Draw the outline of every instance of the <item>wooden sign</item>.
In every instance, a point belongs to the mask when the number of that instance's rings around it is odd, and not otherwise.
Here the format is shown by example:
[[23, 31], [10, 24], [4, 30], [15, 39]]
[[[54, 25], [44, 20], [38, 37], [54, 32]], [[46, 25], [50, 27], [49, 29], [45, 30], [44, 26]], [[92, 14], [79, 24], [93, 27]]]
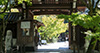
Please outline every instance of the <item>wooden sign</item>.
[[30, 28], [30, 21], [24, 21], [22, 23], [21, 21], [21, 26], [22, 30], [24, 28]]

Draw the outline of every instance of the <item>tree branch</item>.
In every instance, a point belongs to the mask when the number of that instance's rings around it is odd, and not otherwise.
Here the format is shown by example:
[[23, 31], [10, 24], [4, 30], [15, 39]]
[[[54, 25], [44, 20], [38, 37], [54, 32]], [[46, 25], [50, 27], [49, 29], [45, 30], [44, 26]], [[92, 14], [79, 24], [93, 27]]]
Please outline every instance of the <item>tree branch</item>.
[[1, 11], [0, 14], [5, 13], [5, 12], [7, 9], [8, 4], [9, 0], [8, 1], [6, 5], [5, 3], [5, 8], [2, 13]]
[[96, 2], [96, 6], [95, 9], [96, 9], [100, 0], [99, 0]]
[[92, 0], [92, 7], [94, 7], [94, 0]]
[[92, 7], [92, 3], [91, 0], [89, 0], [89, 9], [90, 9], [94, 8]]

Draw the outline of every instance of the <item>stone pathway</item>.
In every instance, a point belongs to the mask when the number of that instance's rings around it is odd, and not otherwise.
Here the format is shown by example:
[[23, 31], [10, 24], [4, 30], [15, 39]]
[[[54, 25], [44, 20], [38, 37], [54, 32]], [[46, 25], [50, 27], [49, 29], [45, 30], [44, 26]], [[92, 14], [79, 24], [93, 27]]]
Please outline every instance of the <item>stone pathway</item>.
[[38, 46], [38, 50], [35, 52], [26, 52], [29, 53], [72, 53], [72, 50], [68, 49], [69, 47], [69, 42], [67, 41], [65, 42], [61, 42], [51, 43], [46, 45]]

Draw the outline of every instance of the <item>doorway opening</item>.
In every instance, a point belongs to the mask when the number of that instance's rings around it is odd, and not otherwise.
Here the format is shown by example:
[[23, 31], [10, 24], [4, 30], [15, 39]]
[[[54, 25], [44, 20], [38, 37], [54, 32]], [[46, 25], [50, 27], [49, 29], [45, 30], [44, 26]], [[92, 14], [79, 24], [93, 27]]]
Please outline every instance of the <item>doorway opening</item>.
[[68, 25], [68, 21], [63, 19], [59, 19], [58, 20], [57, 15], [38, 15], [34, 16], [34, 18], [35, 19], [43, 23], [45, 25], [38, 28], [38, 33], [39, 37], [38, 48], [37, 52], [58, 52], [63, 51], [61, 52], [69, 50], [69, 34], [68, 27], [69, 29]]

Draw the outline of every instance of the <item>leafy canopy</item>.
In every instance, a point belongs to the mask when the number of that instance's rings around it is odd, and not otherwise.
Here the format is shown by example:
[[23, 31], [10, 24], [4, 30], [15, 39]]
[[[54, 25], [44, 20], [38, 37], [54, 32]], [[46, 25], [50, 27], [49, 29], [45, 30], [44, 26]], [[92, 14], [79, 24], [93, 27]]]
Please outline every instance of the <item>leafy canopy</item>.
[[[58, 19], [53, 17], [55, 16], [50, 15], [52, 16], [47, 16], [49, 17], [45, 16], [42, 18], [42, 21], [45, 26], [41, 26], [38, 31], [39, 31], [41, 36], [42, 36], [43, 39], [47, 39], [46, 40], [54, 37], [57, 38], [59, 36], [56, 34], [59, 34], [66, 31], [67, 29], [68, 31], [68, 23], [64, 24], [64, 19]], [[42, 33], [41, 31], [42, 29]]]
[[98, 28], [100, 21], [99, 22], [100, 18], [100, 17], [97, 13], [95, 16], [91, 16], [89, 15], [76, 13], [72, 13], [71, 15], [65, 15], [61, 14], [63, 15], [58, 15], [58, 18], [62, 18], [67, 19], [72, 22], [73, 26], [79, 25], [84, 27], [85, 28], [89, 29], [90, 28], [94, 29], [94, 26], [97, 26]]
[[0, 5], [3, 5], [9, 1], [7, 0], [0, 0]]
[[[86, 34], [91, 36], [88, 37], [92, 36], [90, 37], [96, 37], [98, 40], [98, 36], [100, 36], [100, 15], [97, 14], [92, 16], [84, 14], [74, 13], [70, 14], [72, 15], [65, 15], [61, 14], [63, 15], [58, 15], [58, 18], [62, 19], [61, 18], [67, 19], [71, 22], [72, 22], [73, 27], [74, 26], [79, 25], [87, 29], [91, 29], [96, 31], [94, 32], [88, 33], [88, 30], [87, 33], [89, 34]], [[85, 33], [86, 33], [86, 32], [85, 31]], [[93, 35], [91, 35], [91, 34], [92, 34]]]
[[32, 1], [31, 3], [32, 0], [18, 0], [18, 4], [22, 4], [23, 2], [24, 1], [28, 3], [28, 5], [32, 5]]

